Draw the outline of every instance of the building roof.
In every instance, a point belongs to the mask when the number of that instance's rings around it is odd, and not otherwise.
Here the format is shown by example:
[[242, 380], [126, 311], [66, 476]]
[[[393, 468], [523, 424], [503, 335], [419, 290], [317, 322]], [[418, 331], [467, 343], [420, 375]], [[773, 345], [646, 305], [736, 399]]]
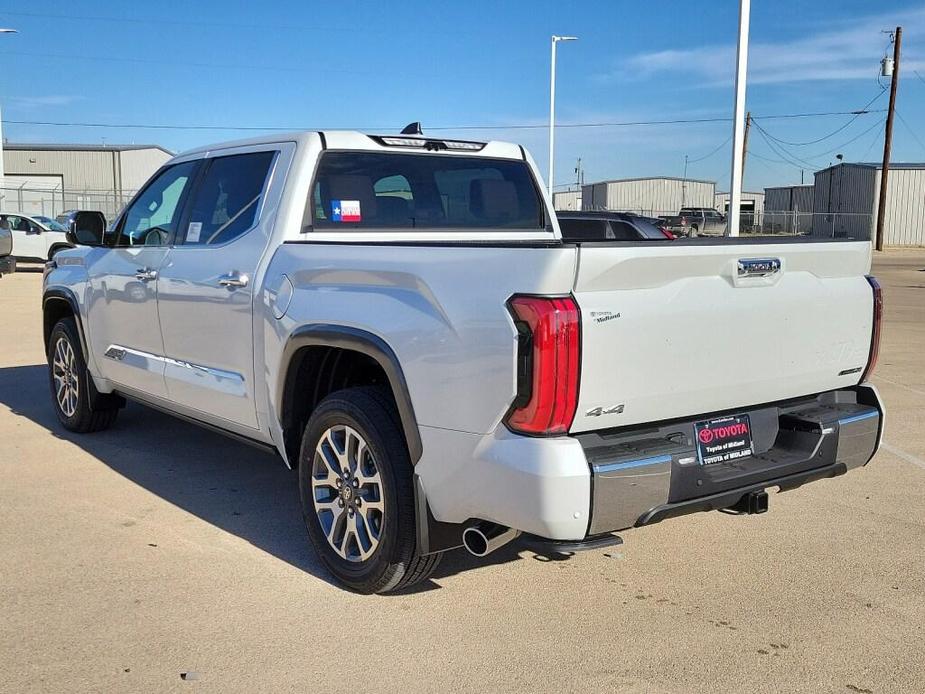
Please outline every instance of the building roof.
[[699, 179], [664, 176], [649, 176], [647, 177], [642, 177], [618, 179], [612, 179], [583, 184], [586, 186], [615, 183], [623, 183], [643, 181], [654, 181], [658, 180], [675, 181], [691, 183], [700, 183], [712, 185], [716, 185], [715, 181]]
[[776, 186], [771, 186], [765, 187], [765, 191], [776, 190], [785, 190], [797, 188], [813, 188], [815, 187], [813, 183], [808, 184], [799, 184]]
[[[819, 170], [814, 173], [821, 173], [833, 169], [844, 166], [856, 167], [872, 169], [882, 169], [882, 162], [842, 162]], [[890, 162], [890, 170], [920, 170], [925, 169], [925, 163], [921, 162]]]
[[174, 153], [159, 145], [153, 144], [80, 144], [58, 143], [3, 143], [3, 149], [10, 151], [118, 151], [126, 151], [156, 149], [164, 152], [172, 157]]

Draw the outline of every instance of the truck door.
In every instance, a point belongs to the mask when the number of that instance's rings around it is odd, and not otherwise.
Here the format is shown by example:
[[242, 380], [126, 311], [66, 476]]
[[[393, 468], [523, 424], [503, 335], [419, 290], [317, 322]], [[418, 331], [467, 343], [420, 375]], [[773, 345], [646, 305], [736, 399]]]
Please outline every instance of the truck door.
[[174, 235], [198, 162], [192, 161], [167, 167], [152, 179], [130, 205], [117, 225], [111, 247], [90, 255], [87, 270], [90, 282], [87, 334], [102, 376], [142, 395], [165, 397], [163, 344], [160, 333], [156, 301], [157, 275]]
[[295, 146], [290, 143], [216, 151], [206, 158], [174, 248], [161, 268], [158, 280], [158, 308], [166, 359], [165, 376], [170, 401], [221, 420], [219, 424], [231, 423], [257, 429], [254, 363], [254, 306], [258, 267], [269, 243], [273, 217], [284, 177], [271, 177], [274, 168], [285, 171], [277, 160], [285, 154], [290, 158]]

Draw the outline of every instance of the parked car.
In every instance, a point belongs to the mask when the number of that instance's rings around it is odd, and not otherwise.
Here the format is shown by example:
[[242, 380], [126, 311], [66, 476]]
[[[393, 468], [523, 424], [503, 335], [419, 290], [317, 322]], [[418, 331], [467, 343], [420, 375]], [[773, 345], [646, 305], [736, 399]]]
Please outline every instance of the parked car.
[[12, 232], [7, 228], [3, 228], [3, 225], [0, 225], [0, 278], [5, 274], [9, 274], [15, 272], [15, 257], [11, 255], [12, 251]]
[[17, 213], [8, 213], [2, 212], [0, 216], [0, 228], [10, 229], [12, 236], [12, 250], [11, 255], [20, 260], [43, 261], [50, 259], [59, 251], [73, 246], [66, 238], [66, 230], [60, 229], [60, 225], [56, 224], [54, 228], [30, 216]]
[[70, 228], [70, 225], [74, 218], [78, 210], [68, 210], [56, 216], [55, 220], [60, 224], [66, 228]]
[[724, 235], [726, 227], [726, 216], [721, 213], [714, 208], [698, 207], [683, 207], [678, 215], [663, 217], [665, 227], [675, 233], [687, 236], [708, 235]]
[[574, 212], [556, 211], [563, 240], [580, 242], [618, 240], [670, 240], [675, 238], [674, 234], [664, 227], [662, 219], [645, 217], [629, 213], [611, 212]]
[[[790, 489], [865, 465], [880, 445], [884, 410], [869, 377], [877, 361], [881, 307], [879, 286], [870, 277], [870, 242], [793, 239], [682, 239], [662, 244], [565, 240], [532, 158], [518, 145], [328, 131], [266, 137], [200, 148], [179, 155], [158, 170], [122, 213], [109, 234], [100, 213], [78, 213], [71, 234], [90, 245], [62, 252], [46, 266], [43, 289], [44, 329], [52, 407], [63, 428], [79, 433], [106, 429], [128, 397], [277, 453], [297, 474], [307, 533], [320, 558], [342, 584], [364, 593], [391, 591], [421, 581], [434, 570], [443, 552], [462, 547], [481, 557], [522, 534], [534, 545], [567, 552], [621, 542], [613, 533], [697, 511], [724, 509], [756, 514], [767, 510], [769, 488]], [[802, 500], [824, 505], [824, 495]]]
[[53, 231], [67, 232], [67, 227], [59, 222], [55, 219], [41, 215], [33, 215], [31, 218], [38, 222], [46, 228]]

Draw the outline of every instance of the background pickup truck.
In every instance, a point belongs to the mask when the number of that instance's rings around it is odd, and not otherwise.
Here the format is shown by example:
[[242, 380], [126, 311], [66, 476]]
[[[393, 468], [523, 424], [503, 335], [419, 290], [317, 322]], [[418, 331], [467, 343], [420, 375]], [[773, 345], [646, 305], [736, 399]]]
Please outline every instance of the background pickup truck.
[[726, 227], [726, 217], [713, 208], [691, 207], [683, 207], [677, 215], [662, 217], [666, 227], [673, 233], [686, 236], [709, 235], [724, 235]]
[[179, 155], [154, 175], [108, 231], [99, 213], [77, 213], [71, 239], [86, 245], [61, 252], [47, 264], [44, 280], [44, 328], [53, 408], [64, 428], [92, 432], [110, 426], [128, 397], [278, 453], [297, 472], [308, 536], [322, 560], [344, 585], [365, 593], [405, 587], [431, 574], [443, 551], [463, 546], [481, 556], [518, 536], [568, 551], [621, 541], [612, 533], [695, 511], [732, 508], [745, 513], [767, 510], [767, 488], [788, 489], [867, 464], [879, 446], [884, 410], [868, 377], [876, 362], [881, 293], [869, 273], [870, 243], [849, 241], [715, 239], [564, 241], [531, 157], [518, 145], [341, 132], [308, 132], [205, 147]]

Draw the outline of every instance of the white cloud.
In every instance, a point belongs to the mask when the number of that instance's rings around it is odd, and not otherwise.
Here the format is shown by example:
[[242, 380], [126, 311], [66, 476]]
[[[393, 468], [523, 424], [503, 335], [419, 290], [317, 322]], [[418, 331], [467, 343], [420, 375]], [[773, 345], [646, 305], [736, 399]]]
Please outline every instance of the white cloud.
[[[907, 35], [915, 36], [925, 34], [925, 7], [914, 11], [870, 16], [837, 22], [834, 28], [799, 38], [780, 41], [751, 41], [749, 53], [749, 84], [777, 84], [824, 80], [875, 80], [887, 38], [881, 32], [884, 28], [902, 25]], [[638, 54], [625, 60], [613, 70], [599, 78], [630, 80], [668, 73], [694, 81], [699, 85], [725, 86], [733, 81], [735, 60], [735, 44], [731, 43], [678, 50], [672, 49]], [[925, 63], [908, 42], [904, 51], [903, 69], [907, 71], [924, 69]], [[756, 28], [753, 22], [751, 36], [755, 36]]]

